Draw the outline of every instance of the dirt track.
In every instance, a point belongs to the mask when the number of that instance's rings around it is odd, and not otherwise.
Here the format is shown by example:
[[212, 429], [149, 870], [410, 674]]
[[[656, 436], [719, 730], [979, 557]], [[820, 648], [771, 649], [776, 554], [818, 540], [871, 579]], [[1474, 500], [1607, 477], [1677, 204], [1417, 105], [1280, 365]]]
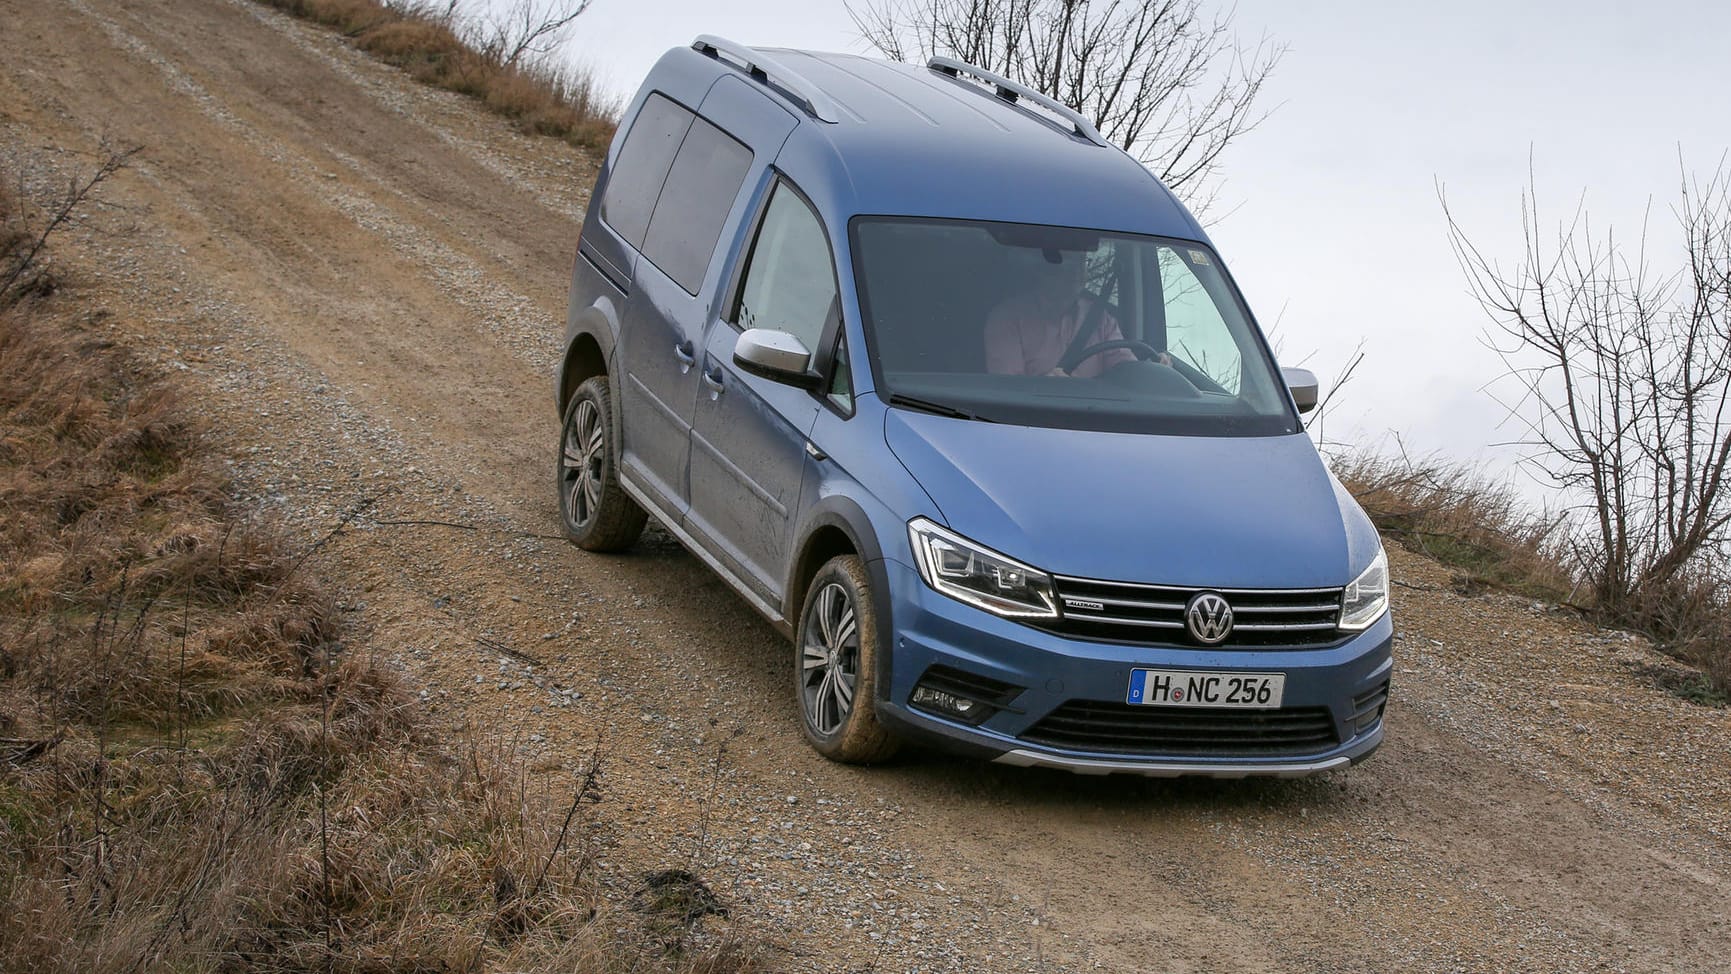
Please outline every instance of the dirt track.
[[92, 323], [185, 372], [215, 415], [243, 486], [311, 532], [366, 497], [378, 518], [464, 526], [358, 523], [329, 547], [365, 650], [402, 661], [434, 712], [525, 749], [554, 788], [599, 735], [609, 753], [607, 859], [618, 873], [692, 863], [735, 908], [735, 923], [768, 932], [786, 969], [1288, 971], [1731, 970], [1731, 713], [1695, 708], [1653, 688], [1640, 669], [1661, 659], [1636, 641], [1589, 629], [1517, 598], [1458, 596], [1440, 567], [1397, 551], [1399, 647], [1388, 743], [1368, 765], [1305, 782], [1150, 782], [1009, 770], [921, 754], [873, 771], [828, 765], [801, 742], [791, 699], [791, 651], [712, 575], [657, 532], [629, 557], [588, 556], [554, 540], [552, 377], [570, 261], [594, 163], [560, 144], [521, 137], [456, 97], [422, 89], [325, 34], [242, 0], [0, 0], [0, 146], [22, 146], [52, 169], [107, 138], [146, 145], [142, 161], [110, 187], [111, 208], [67, 244], [77, 287], [109, 312]]

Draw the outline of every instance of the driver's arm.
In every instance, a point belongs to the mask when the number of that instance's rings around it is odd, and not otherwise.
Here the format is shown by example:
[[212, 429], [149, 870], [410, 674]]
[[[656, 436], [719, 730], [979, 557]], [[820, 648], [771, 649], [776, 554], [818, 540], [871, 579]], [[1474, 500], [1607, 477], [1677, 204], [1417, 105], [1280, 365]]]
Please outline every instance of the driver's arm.
[[[1096, 343], [1101, 343], [1126, 339], [1119, 324], [1110, 312], [1106, 312], [1097, 330]], [[1121, 363], [1135, 361], [1137, 357], [1136, 352], [1127, 348], [1117, 348], [1102, 353], [1098, 356], [1101, 372]]]
[[1028, 374], [1029, 367], [1022, 332], [1022, 321], [1007, 304], [1002, 304], [989, 315], [984, 337], [984, 346], [986, 371], [991, 374], [1004, 374], [1015, 375]]

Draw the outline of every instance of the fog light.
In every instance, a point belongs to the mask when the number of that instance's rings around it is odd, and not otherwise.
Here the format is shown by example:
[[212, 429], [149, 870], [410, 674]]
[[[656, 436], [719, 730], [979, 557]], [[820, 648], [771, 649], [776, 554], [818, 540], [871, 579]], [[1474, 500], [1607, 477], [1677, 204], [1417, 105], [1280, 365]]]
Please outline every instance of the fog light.
[[923, 685], [915, 688], [910, 699], [911, 705], [971, 724], [978, 724], [987, 718], [996, 708], [978, 701]]

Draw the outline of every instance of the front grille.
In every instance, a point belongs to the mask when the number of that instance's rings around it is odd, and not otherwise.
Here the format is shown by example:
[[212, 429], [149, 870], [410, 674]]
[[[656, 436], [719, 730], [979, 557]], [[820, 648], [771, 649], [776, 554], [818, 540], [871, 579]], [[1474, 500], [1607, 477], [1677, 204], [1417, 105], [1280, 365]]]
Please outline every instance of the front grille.
[[1206, 708], [1173, 708], [1073, 700], [1059, 707], [1020, 736], [1031, 743], [1066, 749], [1124, 754], [1223, 757], [1291, 756], [1321, 753], [1340, 743], [1329, 709], [1320, 707], [1293, 708], [1265, 711]]
[[1344, 638], [1337, 628], [1342, 594], [1341, 588], [1250, 590], [1192, 588], [1105, 581], [1059, 576], [1054, 579], [1061, 611], [1059, 619], [1036, 624], [1064, 635], [1123, 644], [1201, 646], [1185, 629], [1184, 612], [1190, 598], [1201, 591], [1214, 591], [1226, 598], [1233, 611], [1233, 630], [1218, 649], [1253, 648], [1307, 648], [1332, 644]]

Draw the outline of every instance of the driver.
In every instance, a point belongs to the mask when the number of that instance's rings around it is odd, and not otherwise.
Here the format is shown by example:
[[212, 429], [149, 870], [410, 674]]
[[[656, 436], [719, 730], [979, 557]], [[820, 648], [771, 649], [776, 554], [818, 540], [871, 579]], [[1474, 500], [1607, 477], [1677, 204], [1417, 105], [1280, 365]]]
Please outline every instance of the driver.
[[[1119, 347], [1088, 356], [1067, 373], [1057, 366], [1075, 341], [1077, 331], [1087, 319], [1093, 302], [1084, 292], [1086, 255], [1080, 252], [1063, 252], [1049, 249], [1044, 252], [1045, 259], [1031, 267], [1029, 288], [1000, 302], [988, 316], [985, 332], [986, 370], [994, 374], [1096, 377], [1112, 367], [1137, 358], [1131, 349]], [[1120, 326], [1110, 312], [1102, 308], [1092, 336], [1077, 348], [1124, 339]], [[1163, 351], [1156, 360], [1170, 365], [1170, 358]]]

